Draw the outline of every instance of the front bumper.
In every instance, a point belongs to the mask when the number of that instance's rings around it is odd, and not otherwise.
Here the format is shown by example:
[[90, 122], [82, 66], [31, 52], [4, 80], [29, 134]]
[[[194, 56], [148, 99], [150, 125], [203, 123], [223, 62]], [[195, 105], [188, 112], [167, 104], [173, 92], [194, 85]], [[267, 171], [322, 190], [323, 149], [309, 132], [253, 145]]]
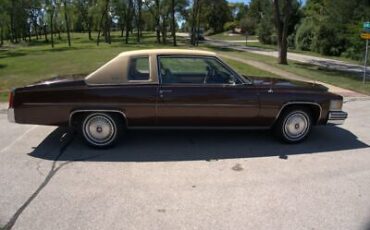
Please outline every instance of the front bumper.
[[348, 114], [346, 112], [340, 111], [330, 111], [328, 117], [328, 124], [337, 125], [342, 125], [347, 117], [348, 117]]
[[15, 117], [14, 108], [9, 108], [8, 111], [7, 116], [8, 114], [8, 121], [14, 123], [15, 123]]

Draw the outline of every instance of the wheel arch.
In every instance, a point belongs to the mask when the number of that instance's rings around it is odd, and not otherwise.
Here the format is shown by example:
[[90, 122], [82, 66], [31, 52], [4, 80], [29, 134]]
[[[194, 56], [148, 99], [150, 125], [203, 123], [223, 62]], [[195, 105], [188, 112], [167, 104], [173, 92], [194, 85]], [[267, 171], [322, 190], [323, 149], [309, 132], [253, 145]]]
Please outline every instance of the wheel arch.
[[125, 126], [128, 127], [128, 122], [126, 114], [123, 111], [114, 109], [76, 109], [71, 112], [69, 118], [69, 125], [70, 127], [74, 126], [74, 120], [75, 122], [77, 118], [81, 118], [84, 114], [94, 113], [94, 112], [98, 113], [102, 113], [117, 114], [121, 117]]
[[287, 110], [293, 107], [301, 107], [308, 108], [312, 113], [312, 120], [314, 125], [318, 124], [319, 121], [322, 115], [322, 107], [319, 103], [313, 102], [302, 102], [299, 101], [295, 102], [288, 102], [284, 104], [283, 105], [280, 109], [275, 118], [274, 125], [277, 122], [281, 115], [282, 114]]

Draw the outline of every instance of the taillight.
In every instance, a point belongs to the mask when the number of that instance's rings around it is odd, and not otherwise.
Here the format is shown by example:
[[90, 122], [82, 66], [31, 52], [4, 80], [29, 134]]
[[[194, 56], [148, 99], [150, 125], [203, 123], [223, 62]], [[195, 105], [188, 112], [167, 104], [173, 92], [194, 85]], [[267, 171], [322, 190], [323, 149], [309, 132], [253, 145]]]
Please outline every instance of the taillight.
[[14, 90], [10, 91], [9, 96], [9, 108], [13, 108], [14, 96], [14, 91], [12, 91]]

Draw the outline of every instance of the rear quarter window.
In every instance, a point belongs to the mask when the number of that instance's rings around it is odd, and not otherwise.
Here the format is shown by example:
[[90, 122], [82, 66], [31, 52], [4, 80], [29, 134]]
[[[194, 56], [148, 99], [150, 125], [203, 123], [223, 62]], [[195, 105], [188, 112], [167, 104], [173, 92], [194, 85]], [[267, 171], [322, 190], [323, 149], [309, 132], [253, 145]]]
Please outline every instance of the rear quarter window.
[[134, 57], [130, 59], [129, 64], [128, 80], [141, 80], [146, 81], [144, 80], [149, 80], [150, 76], [150, 72], [149, 57], [147, 56], [143, 56], [141, 57]]

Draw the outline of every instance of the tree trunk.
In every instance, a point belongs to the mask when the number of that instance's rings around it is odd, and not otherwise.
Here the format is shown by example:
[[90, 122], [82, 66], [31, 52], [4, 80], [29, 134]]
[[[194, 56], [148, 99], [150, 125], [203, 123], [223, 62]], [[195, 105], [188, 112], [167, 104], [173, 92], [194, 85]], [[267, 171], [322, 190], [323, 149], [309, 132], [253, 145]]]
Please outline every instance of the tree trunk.
[[4, 42], [3, 33], [3, 27], [0, 27], [0, 47], [3, 46]]
[[162, 26], [162, 43], [165, 44], [167, 43], [167, 24], [166, 20], [167, 20], [164, 16]]
[[277, 38], [278, 48], [278, 55], [279, 53], [278, 62], [280, 64], [288, 64], [287, 55], [288, 43], [287, 39], [288, 35], [288, 25], [291, 14], [291, 10], [292, 6], [291, 4], [291, 0], [285, 0], [282, 14], [280, 11], [280, 7], [279, 0], [273, 0], [274, 10], [275, 21], [275, 25], [277, 30], [277, 34], [278, 40]]
[[197, 27], [198, 15], [200, 4], [200, 0], [194, 0], [192, 13], [191, 28], [191, 43], [194, 47], [196, 45], [196, 41], [197, 37], [196, 32]]
[[13, 0], [11, 5], [12, 5], [12, 7], [10, 17], [11, 37], [12, 44], [13, 43], [17, 43], [17, 39], [16, 32], [14, 16], [15, 6], [15, 1]]
[[92, 40], [92, 33], [91, 35], [92, 31], [91, 27], [92, 25], [92, 18], [90, 17], [88, 17], [88, 22], [87, 27], [89, 40]]
[[142, 4], [142, 0], [137, 0], [138, 8], [137, 24], [137, 42], [140, 43], [141, 41], [141, 16]]
[[48, 34], [47, 31], [47, 26], [45, 25], [43, 26], [44, 32], [45, 42], [49, 43], [47, 42], [49, 42], [47, 34]]
[[[106, 0], [106, 3], [104, 9], [102, 13], [102, 16], [99, 23], [98, 33], [97, 42], [97, 46], [99, 46], [100, 40], [100, 36], [101, 30], [103, 23], [103, 19], [104, 21], [105, 16], [107, 13], [108, 8], [109, 4], [109, 0]], [[105, 28], [106, 30], [106, 25]], [[105, 30], [104, 32], [106, 32]]]
[[125, 40], [125, 44], [128, 44], [129, 40], [130, 30], [131, 32], [132, 13], [133, 3], [132, 1], [134, 0], [129, 0], [129, 4], [126, 12], [126, 16], [125, 20], [126, 24], [126, 31]]
[[128, 27], [130, 26], [126, 25], [126, 29], [125, 40], [125, 44], [128, 44], [129, 36], [129, 28]]
[[198, 7], [197, 12], [197, 30], [196, 35], [197, 33], [196, 38], [196, 46], [199, 46], [199, 42], [200, 28], [200, 21], [201, 7]]
[[108, 13], [106, 13], [105, 31], [105, 35], [106, 43], [111, 44], [110, 28], [111, 25], [110, 20]]
[[34, 23], [34, 31], [36, 36], [36, 40], [39, 40], [38, 31], [37, 25], [38, 24]]
[[30, 22], [28, 30], [29, 43], [33, 42], [32, 41], [32, 39], [31, 30], [32, 24]]
[[161, 32], [160, 23], [160, 9], [159, 0], [155, 0], [156, 10], [155, 15], [156, 29], [156, 33], [157, 43], [159, 44], [161, 43], [161, 39], [160, 30]]
[[54, 40], [53, 31], [54, 33], [53, 28], [53, 24], [54, 8], [50, 14], [50, 25], [51, 41], [51, 47], [54, 48]]
[[177, 46], [176, 37], [176, 29], [175, 14], [175, 0], [172, 0], [172, 7], [171, 5], [172, 11], [172, 30], [173, 42], [173, 46]]
[[71, 47], [71, 44], [70, 31], [68, 18], [67, 9], [67, 2], [68, 1], [64, 0], [64, 8], [65, 12], [64, 13], [66, 25], [67, 35], [68, 42], [68, 46]]
[[124, 31], [124, 26], [125, 26], [123, 22], [120, 24], [121, 33], [120, 37], [123, 37]]

